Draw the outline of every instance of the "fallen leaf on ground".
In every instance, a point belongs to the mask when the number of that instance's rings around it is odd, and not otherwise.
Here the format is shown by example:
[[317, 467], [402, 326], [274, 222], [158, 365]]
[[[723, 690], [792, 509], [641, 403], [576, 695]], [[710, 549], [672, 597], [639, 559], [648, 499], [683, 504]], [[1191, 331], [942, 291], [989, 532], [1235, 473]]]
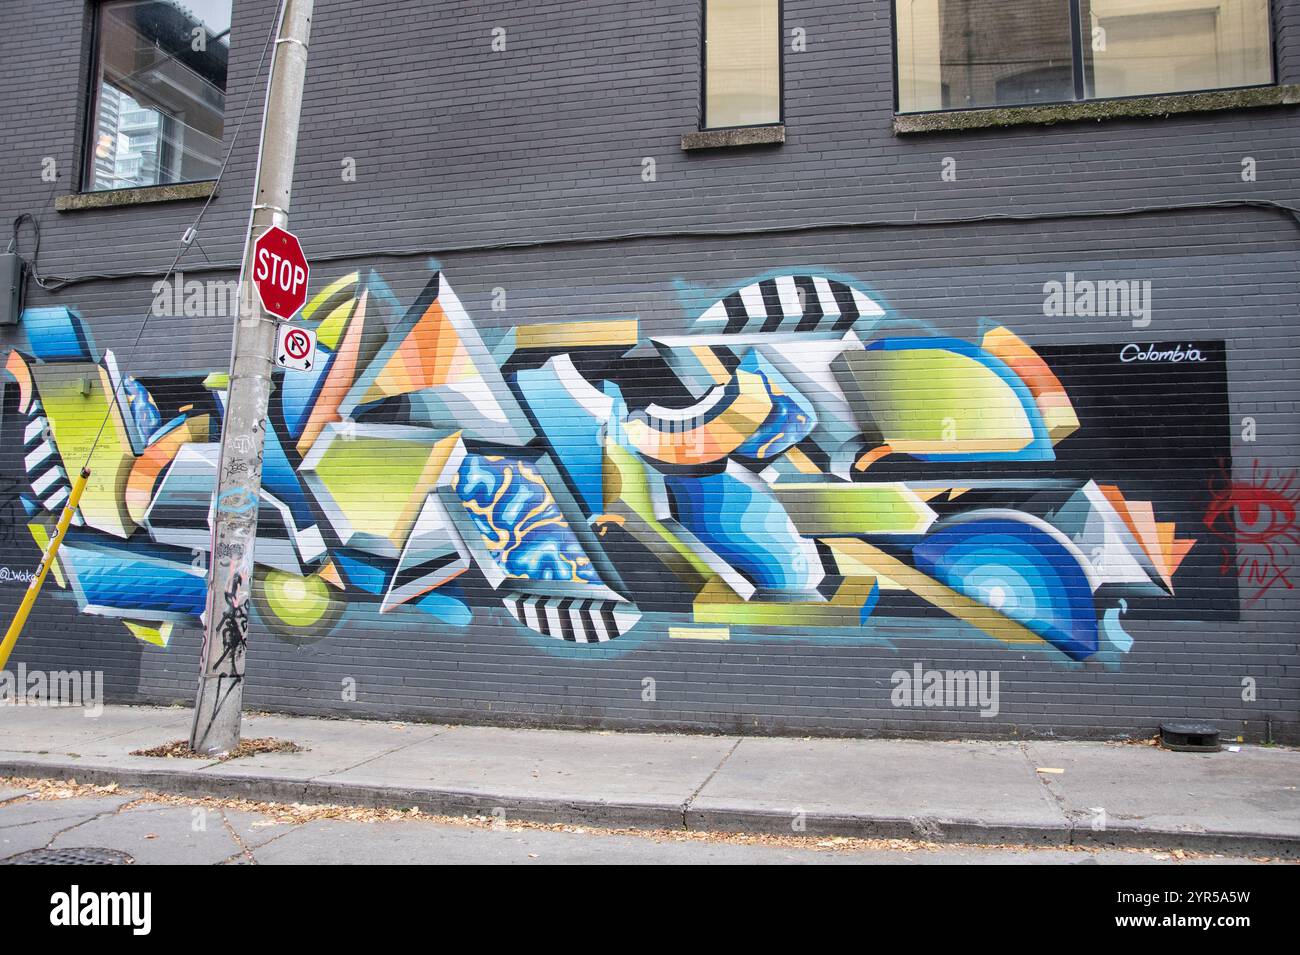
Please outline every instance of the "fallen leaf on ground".
[[[306, 750], [294, 742], [267, 737], [268, 738], [242, 739], [235, 751], [216, 758], [221, 762], [266, 753], [294, 753]], [[176, 740], [154, 747], [133, 751], [129, 755], [163, 758], [179, 758], [212, 759], [213, 757], [195, 752], [186, 740]]]

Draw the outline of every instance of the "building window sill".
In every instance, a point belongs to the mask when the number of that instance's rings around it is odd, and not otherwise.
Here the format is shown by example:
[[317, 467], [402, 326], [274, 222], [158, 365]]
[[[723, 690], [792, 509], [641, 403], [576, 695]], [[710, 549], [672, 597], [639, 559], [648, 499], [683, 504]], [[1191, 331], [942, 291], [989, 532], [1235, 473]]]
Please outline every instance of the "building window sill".
[[779, 145], [785, 142], [785, 128], [783, 124], [778, 125], [705, 130], [696, 131], [683, 134], [681, 138], [681, 148], [687, 151], [724, 148], [733, 148], [763, 145]]
[[60, 212], [110, 208], [166, 202], [205, 199], [214, 194], [216, 181], [195, 182], [70, 194], [55, 197], [55, 209]]
[[1300, 85], [1284, 85], [1209, 92], [1162, 95], [1069, 103], [894, 115], [893, 130], [896, 135], [905, 135], [1025, 125], [1048, 125], [1065, 122], [1141, 117], [1165, 117], [1170, 115], [1236, 109], [1300, 105]]

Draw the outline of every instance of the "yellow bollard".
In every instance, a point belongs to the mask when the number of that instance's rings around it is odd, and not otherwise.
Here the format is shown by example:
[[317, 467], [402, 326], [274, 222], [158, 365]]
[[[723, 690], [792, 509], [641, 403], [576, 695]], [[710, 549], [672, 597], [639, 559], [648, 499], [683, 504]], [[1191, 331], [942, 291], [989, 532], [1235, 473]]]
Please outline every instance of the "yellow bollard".
[[89, 469], [83, 468], [72, 487], [71, 492], [58, 521], [55, 534], [45, 549], [38, 572], [32, 579], [14, 618], [0, 645], [0, 670], [3, 670], [38, 596], [44, 581], [53, 563], [60, 545], [72, 520], [90, 475]]

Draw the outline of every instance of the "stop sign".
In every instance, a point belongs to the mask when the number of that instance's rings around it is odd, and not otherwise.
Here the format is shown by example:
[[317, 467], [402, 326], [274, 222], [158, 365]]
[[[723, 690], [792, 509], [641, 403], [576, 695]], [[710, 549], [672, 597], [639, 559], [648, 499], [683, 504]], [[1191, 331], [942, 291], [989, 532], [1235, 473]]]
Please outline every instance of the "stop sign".
[[306, 302], [309, 267], [298, 239], [295, 235], [277, 226], [273, 226], [256, 240], [253, 249], [253, 281], [265, 310], [282, 319], [290, 319]]

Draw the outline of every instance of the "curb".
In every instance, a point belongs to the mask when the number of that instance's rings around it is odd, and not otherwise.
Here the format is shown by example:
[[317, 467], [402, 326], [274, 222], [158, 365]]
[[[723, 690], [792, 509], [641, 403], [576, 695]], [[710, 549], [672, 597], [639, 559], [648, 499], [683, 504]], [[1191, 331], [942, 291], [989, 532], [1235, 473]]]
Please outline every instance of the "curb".
[[[411, 809], [437, 815], [489, 816], [502, 809], [508, 817], [533, 822], [601, 827], [790, 835], [792, 816], [787, 812], [722, 807], [699, 809], [687, 804], [651, 803], [611, 803], [605, 801], [500, 795], [441, 789], [403, 787], [266, 776], [253, 777], [147, 768], [114, 768], [11, 760], [0, 762], [0, 775], [70, 780], [100, 785], [114, 783], [123, 787], [181, 796], [245, 799], [268, 802], [324, 803], [369, 808]], [[801, 835], [916, 840], [948, 844], [1008, 844], [1047, 847], [1178, 849], [1229, 854], [1300, 857], [1300, 835], [1145, 828], [1128, 825], [1096, 831], [1089, 826], [992, 823], [970, 820], [808, 812]]]

